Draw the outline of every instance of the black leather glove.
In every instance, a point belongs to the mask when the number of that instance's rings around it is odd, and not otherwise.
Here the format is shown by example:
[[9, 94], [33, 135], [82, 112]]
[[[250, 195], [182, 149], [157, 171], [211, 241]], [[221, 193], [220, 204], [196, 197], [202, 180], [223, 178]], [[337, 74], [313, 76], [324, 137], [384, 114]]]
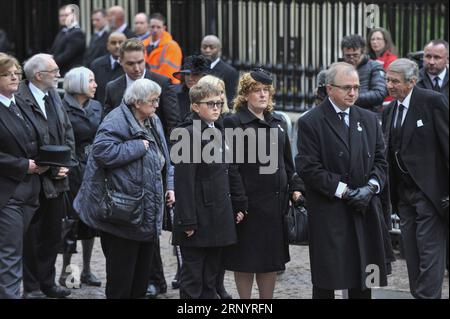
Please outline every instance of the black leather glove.
[[349, 200], [349, 199], [354, 197], [358, 193], [358, 189], [352, 189], [347, 187], [346, 191], [342, 194], [342, 199], [345, 200]]
[[375, 185], [369, 184], [368, 185], [358, 188], [356, 194], [353, 195], [348, 198], [349, 205], [356, 209], [358, 211], [364, 214], [373, 196], [375, 195], [377, 188]]

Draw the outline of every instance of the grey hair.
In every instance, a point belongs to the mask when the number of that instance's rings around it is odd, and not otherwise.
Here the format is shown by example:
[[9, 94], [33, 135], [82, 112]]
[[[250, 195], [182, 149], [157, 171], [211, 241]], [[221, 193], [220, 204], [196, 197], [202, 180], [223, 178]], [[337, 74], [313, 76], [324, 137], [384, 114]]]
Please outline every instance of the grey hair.
[[73, 94], [87, 94], [89, 89], [89, 79], [90, 75], [94, 75], [92, 71], [85, 67], [77, 67], [72, 69], [64, 76], [64, 80], [63, 87], [66, 93]]
[[39, 53], [34, 55], [24, 63], [24, 72], [26, 76], [26, 77], [29, 81], [33, 81], [36, 73], [46, 70], [47, 63], [49, 59], [53, 59], [53, 55], [43, 53]]
[[135, 105], [139, 101], [143, 101], [147, 100], [148, 96], [156, 94], [161, 95], [161, 87], [155, 82], [151, 80], [147, 79], [138, 79], [131, 85], [126, 89], [124, 96], [124, 101], [126, 105]]
[[339, 70], [340, 71], [344, 72], [346, 75], [350, 75], [351, 73], [355, 73], [358, 75], [357, 71], [354, 66], [348, 63], [344, 62], [334, 62], [329, 68], [326, 72], [326, 75], [325, 84], [335, 84], [335, 79]]
[[317, 85], [318, 86], [320, 87], [325, 85], [326, 84], [327, 70], [321, 70], [317, 75], [316, 77]]
[[403, 75], [403, 79], [406, 81], [410, 81], [414, 79], [418, 79], [419, 71], [417, 63], [409, 59], [403, 58], [401, 58], [394, 61], [388, 66], [387, 71], [399, 73]]

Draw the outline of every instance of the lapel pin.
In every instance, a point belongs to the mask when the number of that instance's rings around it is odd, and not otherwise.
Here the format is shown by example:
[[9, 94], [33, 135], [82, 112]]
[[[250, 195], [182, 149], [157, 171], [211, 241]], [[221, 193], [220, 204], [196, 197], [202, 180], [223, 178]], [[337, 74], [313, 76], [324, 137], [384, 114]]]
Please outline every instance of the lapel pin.
[[278, 124], [279, 129], [283, 132], [284, 132], [283, 128], [279, 125], [281, 124]]
[[358, 123], [357, 121], [357, 130], [360, 132], [362, 132], [362, 128], [359, 121]]

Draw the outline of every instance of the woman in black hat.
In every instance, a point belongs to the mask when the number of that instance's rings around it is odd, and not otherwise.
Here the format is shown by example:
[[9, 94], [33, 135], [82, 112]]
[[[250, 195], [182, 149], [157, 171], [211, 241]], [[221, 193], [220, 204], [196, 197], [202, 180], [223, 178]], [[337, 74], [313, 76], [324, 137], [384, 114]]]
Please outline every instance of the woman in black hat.
[[205, 75], [209, 73], [211, 64], [210, 60], [201, 55], [192, 55], [185, 58], [184, 62], [180, 71], [174, 73], [173, 76], [178, 79], [182, 81], [182, 83], [175, 86], [175, 90], [177, 93], [178, 103], [180, 111], [180, 117], [183, 122], [191, 113], [190, 108], [189, 89], [193, 86]]
[[[234, 211], [248, 211], [244, 221], [237, 225], [238, 243], [225, 249], [223, 260], [226, 269], [234, 271], [236, 284], [240, 298], [246, 299], [250, 298], [255, 274], [260, 298], [269, 299], [273, 297], [277, 272], [285, 269], [285, 263], [289, 261], [289, 251], [284, 237], [283, 216], [287, 208], [289, 199], [296, 200], [300, 198], [303, 187], [301, 180], [296, 177], [289, 139], [285, 123], [281, 117], [273, 112], [273, 102], [274, 88], [272, 84], [272, 76], [264, 70], [256, 69], [249, 73], [245, 73], [240, 79], [237, 96], [234, 101], [234, 113], [224, 119], [224, 127], [229, 128], [240, 128], [244, 130], [253, 130], [257, 141], [265, 137], [266, 139], [252, 145], [245, 138], [244, 147], [244, 154], [236, 154], [237, 148], [232, 151], [235, 157], [244, 155], [244, 162], [239, 164], [236, 160], [230, 168], [230, 176], [237, 176], [241, 182], [239, 194], [246, 194], [241, 198], [236, 200], [232, 203], [237, 203]], [[257, 156], [260, 152], [253, 154], [251, 149], [255, 144], [259, 147], [265, 146], [264, 154], [269, 154], [270, 146], [276, 145], [276, 154], [270, 154], [270, 160], [276, 161], [271, 166], [275, 167], [275, 173], [267, 172], [263, 174], [261, 169], [268, 165], [261, 163]], [[278, 140], [274, 143], [269, 138], [270, 134], [275, 132], [278, 136]], [[256, 157], [256, 163], [248, 159]]]

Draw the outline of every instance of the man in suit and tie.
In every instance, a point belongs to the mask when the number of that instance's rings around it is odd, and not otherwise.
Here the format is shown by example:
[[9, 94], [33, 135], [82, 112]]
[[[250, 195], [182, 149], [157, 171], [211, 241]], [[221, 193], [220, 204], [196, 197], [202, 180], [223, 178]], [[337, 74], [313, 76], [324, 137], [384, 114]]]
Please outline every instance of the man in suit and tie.
[[94, 98], [103, 104], [105, 101], [105, 95], [106, 85], [111, 81], [115, 79], [124, 74], [123, 68], [120, 66], [119, 59], [120, 46], [126, 41], [126, 36], [122, 33], [114, 32], [109, 35], [107, 44], [107, 48], [108, 54], [98, 58], [93, 61], [90, 67], [95, 76], [97, 87]]
[[146, 78], [156, 82], [161, 87], [162, 91], [159, 104], [156, 113], [161, 120], [167, 137], [170, 135], [171, 130], [177, 126], [179, 122], [179, 113], [176, 96], [169, 78], [149, 71], [146, 68], [144, 57], [145, 48], [141, 41], [134, 39], [128, 39], [122, 45], [120, 49], [120, 55], [119, 60], [125, 74], [107, 84], [106, 89], [106, 94], [104, 108], [104, 115], [107, 115], [111, 110], [120, 105], [126, 88], [138, 79]]
[[[52, 167], [45, 174], [41, 175], [41, 192], [39, 196], [40, 206], [33, 218], [24, 240], [24, 297], [37, 298], [42, 296], [41, 290], [47, 297], [60, 298], [70, 295], [70, 290], [55, 285], [55, 262], [61, 242], [61, 232], [63, 213], [65, 208], [64, 193], [69, 190], [68, 173], [68, 167]], [[72, 151], [72, 161], [76, 164], [75, 153], [74, 136], [71, 123], [62, 105], [56, 89], [60, 72], [59, 68], [52, 56], [47, 54], [36, 54], [25, 63], [24, 70], [27, 80], [20, 83], [17, 95], [24, 101], [33, 113], [40, 130], [41, 137], [44, 145], [68, 145]]]
[[208, 35], [203, 38], [201, 45], [201, 54], [211, 60], [211, 70], [209, 74], [216, 76], [222, 79], [225, 83], [225, 88], [228, 104], [232, 103], [235, 96], [239, 79], [239, 74], [237, 70], [233, 67], [221, 59], [221, 51], [222, 45], [220, 40], [217, 36], [213, 35]]
[[298, 154], [296, 158], [296, 167], [299, 175], [305, 183], [308, 205], [310, 252], [311, 269], [314, 299], [334, 299], [334, 290], [349, 289], [349, 298], [371, 298], [371, 286], [387, 286], [384, 241], [382, 228], [383, 216], [379, 195], [385, 184], [387, 172], [387, 165], [384, 154], [384, 145], [381, 128], [376, 114], [354, 105], [358, 97], [360, 83], [357, 70], [347, 62], [333, 63], [327, 72], [326, 83], [328, 97], [319, 105], [300, 118], [298, 124]]
[[108, 21], [106, 18], [106, 11], [103, 9], [97, 9], [92, 12], [91, 17], [91, 21], [94, 28], [94, 32], [91, 37], [89, 45], [85, 53], [84, 60], [84, 66], [89, 68], [91, 64], [95, 59], [104, 55], [108, 52], [106, 47], [109, 34], [109, 28]]
[[411, 293], [416, 298], [441, 298], [443, 280], [445, 269], [445, 240], [448, 229], [448, 210], [445, 214], [441, 201], [449, 195], [448, 177], [449, 173], [449, 113], [448, 102], [442, 94], [415, 86], [418, 75], [418, 65], [409, 59], [398, 59], [388, 66], [386, 81], [390, 96], [396, 99], [383, 111], [383, 128], [388, 149], [391, 199], [393, 208], [400, 216], [400, 226], [407, 266]]
[[439, 39], [430, 41], [425, 47], [424, 50], [423, 63], [424, 67], [419, 71], [419, 79], [417, 83], [418, 87], [434, 90], [444, 94], [448, 101], [449, 95], [449, 71], [448, 67], [449, 61], [449, 46], [447, 41]]

